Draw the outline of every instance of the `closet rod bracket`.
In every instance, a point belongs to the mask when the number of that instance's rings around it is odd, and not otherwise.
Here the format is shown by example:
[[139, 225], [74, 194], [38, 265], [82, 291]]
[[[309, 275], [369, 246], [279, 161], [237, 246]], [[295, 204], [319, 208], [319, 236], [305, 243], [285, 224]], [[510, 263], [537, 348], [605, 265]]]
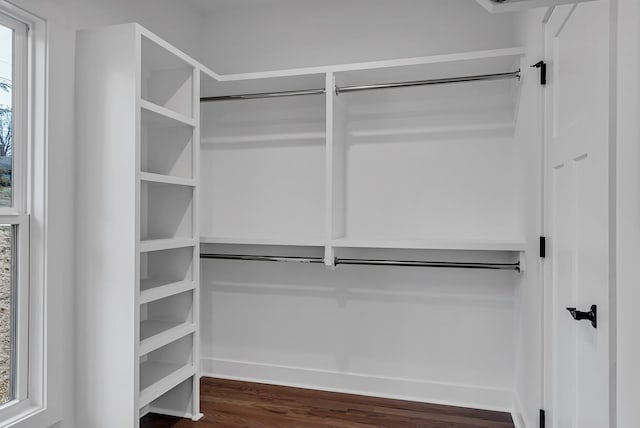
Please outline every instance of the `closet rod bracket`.
[[540, 84], [544, 86], [547, 82], [547, 65], [545, 61], [541, 60], [535, 64], [531, 65], [531, 68], [536, 68], [540, 69]]

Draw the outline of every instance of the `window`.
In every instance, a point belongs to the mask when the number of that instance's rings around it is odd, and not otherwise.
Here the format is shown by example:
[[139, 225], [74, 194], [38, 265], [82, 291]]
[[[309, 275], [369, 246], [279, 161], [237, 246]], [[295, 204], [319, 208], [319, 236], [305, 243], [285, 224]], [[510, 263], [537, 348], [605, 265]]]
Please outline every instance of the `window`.
[[55, 356], [45, 358], [48, 332], [56, 331], [58, 323], [50, 322], [45, 330], [46, 302], [46, 287], [45, 241], [47, 220], [45, 207], [46, 197], [46, 29], [44, 21], [6, 0], [0, 0], [0, 428], [7, 427], [17, 428], [37, 426], [49, 426], [59, 420], [59, 407], [52, 403], [50, 391], [58, 387], [52, 374], [56, 369], [47, 365], [58, 361]]
[[26, 399], [28, 395], [27, 380], [29, 360], [28, 356], [29, 300], [29, 217], [26, 205], [27, 194], [25, 179], [27, 167], [24, 154], [28, 145], [26, 124], [27, 100], [26, 85], [28, 81], [27, 60], [27, 49], [28, 25], [4, 13], [0, 13], [0, 411]]

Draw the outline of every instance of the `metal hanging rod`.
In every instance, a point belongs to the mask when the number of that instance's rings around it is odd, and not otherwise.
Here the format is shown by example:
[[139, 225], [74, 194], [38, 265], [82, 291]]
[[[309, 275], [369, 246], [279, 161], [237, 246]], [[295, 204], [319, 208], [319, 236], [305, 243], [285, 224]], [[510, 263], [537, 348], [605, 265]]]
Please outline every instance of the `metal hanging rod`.
[[214, 254], [202, 253], [200, 256], [201, 259], [211, 259], [234, 260], [264, 261], [281, 262], [313, 263], [322, 264], [324, 263], [324, 259], [320, 257], [303, 257], [281, 256], [250, 255], [222, 254]]
[[447, 84], [481, 81], [506, 80], [511, 79], [515, 79], [519, 80], [521, 77], [519, 68], [517, 71], [505, 73], [486, 74], [482, 75], [464, 76], [449, 78], [436, 79], [380, 84], [366, 85], [343, 87], [336, 87], [335, 90], [337, 95], [343, 93], [395, 88]]
[[388, 260], [345, 259], [336, 258], [335, 265], [361, 265], [384, 266], [420, 267], [447, 268], [478, 269], [503, 270], [511, 270], [520, 271], [520, 263], [489, 263], [467, 262], [451, 262], [429, 261]]
[[[478, 75], [414, 81], [368, 85], [340, 87], [335, 87], [335, 93], [338, 95], [342, 93], [394, 88], [446, 84], [481, 81], [502, 80], [515, 79], [519, 80], [521, 75], [519, 70], [513, 72]], [[270, 98], [287, 97], [309, 95], [318, 95], [326, 93], [325, 89], [311, 89], [305, 90], [285, 91], [262, 93], [231, 95], [203, 97], [199, 98], [201, 102], [212, 102], [234, 100], [240, 100]]]
[[[520, 263], [493, 263], [459, 262], [423, 261], [396, 260], [375, 260], [363, 259], [335, 258], [334, 265], [357, 265], [380, 266], [424, 267], [443, 268], [472, 269], [505, 270], [520, 271]], [[302, 257], [280, 256], [250, 255], [220, 254], [202, 253], [200, 257], [203, 259], [211, 259], [234, 260], [257, 261], [290, 262], [318, 264], [323, 264], [325, 260], [321, 257]]]
[[282, 91], [276, 92], [262, 93], [231, 95], [219, 96], [203, 97], [199, 98], [201, 102], [212, 102], [234, 100], [245, 100], [252, 99], [271, 98], [288, 97], [308, 95], [316, 95], [325, 94], [325, 89], [310, 89], [308, 90]]

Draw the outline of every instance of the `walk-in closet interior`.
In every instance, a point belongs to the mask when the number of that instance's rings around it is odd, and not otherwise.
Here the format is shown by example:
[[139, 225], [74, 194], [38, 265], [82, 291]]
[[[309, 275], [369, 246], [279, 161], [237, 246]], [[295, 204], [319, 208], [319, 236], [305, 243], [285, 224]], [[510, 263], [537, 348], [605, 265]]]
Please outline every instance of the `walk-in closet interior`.
[[[607, 285], [612, 276], [613, 199], [612, 108], [618, 1], [508, 0], [165, 0], [48, 2], [28, 0], [16, 3], [48, 19], [51, 69], [64, 85], [50, 77], [52, 102], [60, 103], [50, 120], [71, 142], [51, 159], [75, 159], [74, 180], [75, 288], [58, 298], [73, 301], [73, 314], [58, 325], [73, 324], [71, 337], [60, 338], [77, 356], [65, 366], [74, 400], [59, 411], [76, 421], [56, 427], [138, 428], [144, 415], [161, 414], [198, 421], [202, 418], [200, 378], [211, 377], [511, 413], [515, 428], [550, 427], [613, 428], [615, 377], [614, 296]], [[598, 307], [597, 329], [579, 318], [593, 305]], [[74, 111], [71, 124], [62, 118], [64, 111]]]

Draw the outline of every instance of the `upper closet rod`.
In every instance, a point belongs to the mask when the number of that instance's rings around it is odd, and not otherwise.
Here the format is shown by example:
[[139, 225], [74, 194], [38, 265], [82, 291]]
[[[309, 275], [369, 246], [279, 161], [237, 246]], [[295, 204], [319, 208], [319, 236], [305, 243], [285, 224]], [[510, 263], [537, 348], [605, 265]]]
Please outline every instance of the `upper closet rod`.
[[[515, 79], [519, 80], [521, 76], [519, 70], [513, 72], [489, 74], [425, 80], [381, 84], [339, 87], [335, 87], [336, 94], [369, 90], [387, 89], [392, 88], [421, 86], [481, 81], [485, 81]], [[309, 90], [300, 90], [263, 93], [232, 95], [201, 97], [200, 102], [208, 102], [234, 100], [287, 97], [306, 95], [318, 95], [326, 93], [325, 89], [311, 89]]]
[[[346, 258], [334, 258], [334, 265], [358, 265], [381, 266], [423, 267], [471, 269], [510, 270], [520, 271], [520, 263], [491, 263], [469, 262], [451, 262], [429, 261], [388, 260], [351, 259]], [[213, 254], [208, 253], [203, 253], [199, 256], [203, 259], [241, 260], [258, 261], [291, 262], [319, 264], [325, 263], [322, 257], [317, 257], [268, 256], [262, 255]]]
[[446, 84], [481, 81], [491, 81], [495, 80], [520, 79], [520, 70], [518, 70], [513, 72], [467, 76], [448, 78], [413, 81], [404, 82], [366, 85], [343, 87], [336, 87], [335, 91], [337, 95], [343, 93], [383, 89], [420, 86]]

